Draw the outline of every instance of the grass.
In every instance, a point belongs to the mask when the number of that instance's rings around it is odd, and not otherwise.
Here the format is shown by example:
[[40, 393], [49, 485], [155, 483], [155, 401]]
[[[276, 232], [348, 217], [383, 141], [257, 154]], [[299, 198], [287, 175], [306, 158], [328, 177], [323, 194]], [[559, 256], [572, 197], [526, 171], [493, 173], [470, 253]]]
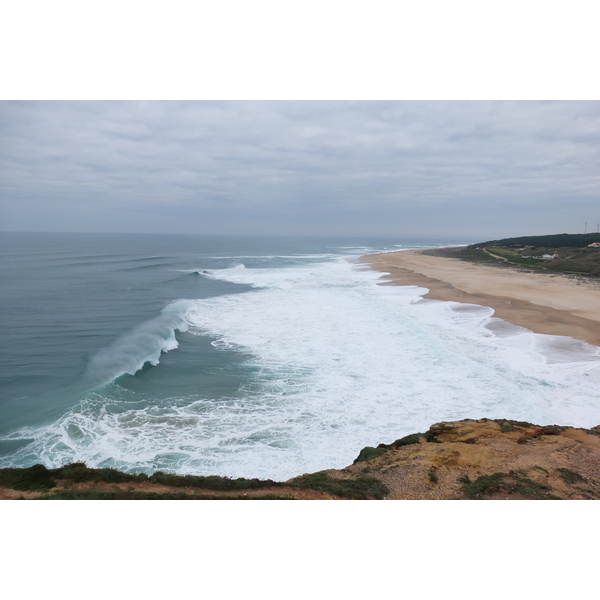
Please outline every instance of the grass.
[[36, 498], [40, 500], [283, 500], [294, 499], [287, 497], [282, 497], [271, 494], [251, 497], [217, 496], [180, 493], [161, 493], [126, 491], [88, 491], [60, 490], [53, 493]]
[[[368, 477], [346, 480], [332, 479], [325, 472], [302, 476], [289, 483], [277, 482], [270, 480], [248, 479], [241, 478], [233, 479], [217, 476], [183, 476], [157, 472], [149, 476], [145, 474], [128, 474], [112, 469], [97, 469], [89, 468], [83, 463], [72, 463], [57, 469], [48, 469], [40, 464], [21, 469], [0, 469], [0, 486], [23, 491], [35, 491], [48, 492], [56, 487], [57, 480], [66, 481], [65, 488], [43, 496], [39, 499], [88, 500], [131, 500], [164, 499], [288, 499], [272, 494], [244, 498], [221, 496], [213, 496], [191, 493], [159, 493], [138, 491], [79, 491], [68, 488], [74, 483], [89, 482], [101, 483], [130, 483], [146, 481], [173, 487], [198, 488], [230, 492], [287, 486], [326, 492], [345, 498], [360, 499], [382, 499], [390, 490], [377, 479]], [[371, 450], [386, 452], [384, 448]]]
[[500, 493], [508, 495], [517, 495], [523, 497], [523, 499], [559, 499], [558, 497], [548, 493], [550, 489], [549, 487], [534, 481], [518, 473], [512, 472], [508, 474], [498, 472], [491, 475], [483, 475], [478, 477], [475, 481], [471, 481], [468, 476], [464, 475], [458, 480], [462, 485], [463, 491], [468, 499], [483, 499], [484, 497]]
[[500, 429], [501, 433], [507, 433], [515, 431], [517, 428], [530, 427], [534, 427], [532, 423], [511, 420], [501, 419], [490, 419], [494, 422], [500, 425]]
[[72, 463], [56, 469], [48, 469], [40, 464], [28, 468], [6, 469], [0, 469], [0, 486], [23, 491], [46, 491], [56, 487], [56, 480], [65, 480], [69, 483], [93, 482], [116, 483], [139, 482], [146, 481], [175, 487], [198, 488], [223, 491], [252, 490], [264, 488], [281, 487], [284, 483], [270, 480], [248, 479], [241, 478], [233, 479], [217, 476], [183, 476], [158, 472], [149, 476], [145, 474], [130, 474], [109, 468], [96, 469], [87, 467], [84, 463]]
[[182, 476], [164, 473], [159, 471], [150, 476], [148, 480], [154, 483], [178, 487], [194, 487], [214, 490], [227, 491], [232, 491], [252, 489], [258, 489], [270, 487], [280, 487], [286, 485], [281, 482], [275, 482], [271, 480], [249, 479], [242, 478], [232, 479], [226, 477], [216, 476], [194, 476], [190, 475]]
[[[536, 270], [542, 270], [561, 273], [596, 277], [600, 276], [600, 249], [586, 247], [587, 240], [581, 240], [581, 246], [577, 247], [570, 245], [561, 246], [553, 244], [548, 238], [534, 245], [529, 245], [525, 248], [508, 240], [501, 240], [497, 243], [482, 243], [454, 250], [453, 255], [464, 260], [487, 263], [495, 263], [501, 266], [507, 263], [486, 253], [482, 248], [486, 247], [489, 252], [499, 257], [504, 258], [512, 264]], [[540, 258], [545, 254], [552, 255], [556, 254], [558, 258], [550, 259]]]
[[144, 474], [137, 475], [124, 473], [115, 469], [107, 468], [103, 468], [97, 469], [89, 468], [83, 463], [71, 463], [51, 471], [54, 477], [61, 479], [65, 479], [74, 482], [83, 482], [92, 481], [96, 482], [117, 483], [139, 481], [147, 480], [148, 476]]
[[305, 488], [332, 494], [340, 497], [354, 499], [381, 499], [389, 493], [389, 489], [379, 480], [375, 478], [365, 477], [361, 477], [354, 479], [334, 479], [330, 477], [325, 473], [320, 472], [301, 476], [295, 479], [289, 484], [295, 487]]
[[[182, 492], [159, 494], [151, 492], [121, 491], [80, 491], [68, 489], [71, 484], [84, 482], [129, 483], [146, 481], [173, 487], [198, 488], [230, 492], [288, 486], [327, 492], [341, 497], [357, 499], [382, 498], [390, 491], [378, 479], [366, 477], [348, 480], [332, 479], [322, 472], [301, 477], [288, 484], [270, 480], [248, 479], [241, 478], [233, 479], [217, 476], [182, 476], [161, 472], [157, 472], [149, 476], [145, 474], [130, 474], [107, 468], [101, 469], [88, 468], [84, 463], [72, 463], [57, 469], [48, 469], [41, 464], [21, 469], [0, 469], [0, 486], [23, 491], [36, 491], [47, 492], [56, 486], [57, 479], [66, 481], [66, 488], [41, 497], [41, 499], [74, 499], [97, 500], [102, 499], [121, 500], [162, 499], [231, 499], [231, 497], [202, 495]], [[287, 499], [271, 494], [242, 499]], [[385, 452], [385, 448], [373, 449], [377, 454]]]
[[522, 257], [521, 253], [512, 250], [496, 247], [491, 247], [487, 249], [489, 253], [504, 258], [510, 263], [536, 269], [547, 268], [547, 264], [553, 259], [546, 259], [524, 258]]
[[558, 468], [559, 475], [563, 481], [568, 484], [572, 484], [580, 482], [584, 482], [587, 480], [578, 473], [570, 470], [566, 468]]

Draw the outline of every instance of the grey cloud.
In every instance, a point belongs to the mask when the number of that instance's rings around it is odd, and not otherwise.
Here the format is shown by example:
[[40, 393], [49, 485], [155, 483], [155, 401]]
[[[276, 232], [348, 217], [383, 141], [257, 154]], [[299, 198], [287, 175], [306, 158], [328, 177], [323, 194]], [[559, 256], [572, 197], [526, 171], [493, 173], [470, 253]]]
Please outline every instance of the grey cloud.
[[599, 102], [233, 102], [0, 102], [0, 229], [210, 233], [240, 233], [412, 235], [450, 234], [472, 238], [580, 230], [584, 221], [599, 221], [600, 107]]

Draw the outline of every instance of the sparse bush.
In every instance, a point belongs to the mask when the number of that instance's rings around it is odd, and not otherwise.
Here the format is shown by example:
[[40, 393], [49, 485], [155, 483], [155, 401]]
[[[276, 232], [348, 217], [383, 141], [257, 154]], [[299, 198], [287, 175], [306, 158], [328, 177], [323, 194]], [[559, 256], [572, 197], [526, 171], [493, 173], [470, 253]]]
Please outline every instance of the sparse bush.
[[500, 472], [490, 475], [482, 475], [472, 482], [463, 482], [463, 490], [466, 496], [470, 499], [481, 499], [485, 496], [497, 493], [502, 493], [510, 495], [515, 494], [530, 499], [557, 499], [559, 498], [548, 493], [549, 487], [538, 483], [528, 478], [513, 472], [507, 474]]
[[386, 450], [385, 448], [364, 447], [360, 452], [357, 458], [355, 459], [353, 464], [360, 462], [369, 460], [373, 459], [385, 454]]
[[428, 476], [429, 480], [433, 483], [438, 483], [438, 480], [437, 469], [435, 466], [431, 466], [428, 472]]
[[578, 482], [583, 482], [587, 480], [578, 473], [573, 471], [566, 468], [558, 468], [557, 470], [561, 478], [568, 484], [572, 484]]
[[420, 438], [425, 434], [419, 433], [415, 433], [406, 436], [395, 441], [392, 445], [394, 447], [400, 447], [419, 443]]
[[53, 493], [35, 499], [42, 500], [256, 500], [281, 500], [294, 499], [287, 497], [281, 497], [271, 494], [253, 497], [223, 496], [216, 496], [179, 493], [165, 493], [126, 491], [86, 491], [60, 490]]
[[501, 433], [507, 433], [515, 431], [516, 428], [533, 427], [534, 425], [530, 423], [518, 421], [502, 419], [491, 419], [492, 421], [497, 423], [500, 427]]
[[560, 435], [561, 432], [564, 431], [565, 427], [563, 427], [555, 425], [552, 425], [548, 426], [544, 426], [542, 429], [542, 435]]

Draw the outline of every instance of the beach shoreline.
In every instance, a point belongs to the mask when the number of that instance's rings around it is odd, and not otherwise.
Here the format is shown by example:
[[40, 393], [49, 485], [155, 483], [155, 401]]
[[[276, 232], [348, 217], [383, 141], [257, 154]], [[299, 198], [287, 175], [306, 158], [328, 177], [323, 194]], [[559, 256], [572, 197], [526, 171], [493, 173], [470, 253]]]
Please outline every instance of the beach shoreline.
[[420, 250], [406, 250], [393, 252], [360, 256], [360, 262], [382, 273], [383, 284], [424, 287], [430, 290], [423, 298], [474, 304], [493, 308], [495, 317], [538, 333], [571, 337], [600, 347], [600, 284], [590, 280], [582, 280], [561, 274], [536, 273], [510, 268], [500, 268], [463, 261], [459, 259], [429, 255]]

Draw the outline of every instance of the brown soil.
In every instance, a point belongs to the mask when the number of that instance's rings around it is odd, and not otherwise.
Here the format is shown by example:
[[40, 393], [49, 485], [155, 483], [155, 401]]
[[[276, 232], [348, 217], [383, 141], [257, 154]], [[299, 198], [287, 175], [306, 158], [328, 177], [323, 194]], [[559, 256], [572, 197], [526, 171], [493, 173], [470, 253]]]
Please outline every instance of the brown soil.
[[[345, 470], [350, 474], [364, 473], [380, 479], [391, 490], [385, 499], [463, 499], [470, 496], [465, 491], [465, 477], [474, 482], [480, 477], [502, 473], [506, 475], [499, 490], [489, 489], [478, 497], [485, 499], [531, 499], [555, 497], [561, 499], [600, 499], [600, 437], [591, 430], [555, 426], [545, 427], [527, 424], [516, 425], [508, 420], [503, 424], [493, 420], [483, 419], [436, 424], [429, 429], [437, 441], [427, 442], [423, 436], [417, 444], [388, 449], [384, 455], [368, 461], [357, 463]], [[538, 485], [512, 485], [528, 479]], [[518, 487], [528, 487], [532, 493], [520, 493]]]
[[107, 483], [103, 482], [84, 482], [78, 483], [62, 480], [58, 480], [55, 488], [45, 492], [21, 491], [5, 488], [0, 488], [0, 500], [33, 499], [50, 495], [54, 492], [67, 489], [74, 491], [125, 492], [135, 492], [165, 494], [183, 494], [202, 497], [244, 499], [255, 497], [273, 496], [284, 499], [288, 498], [303, 500], [319, 500], [336, 499], [332, 495], [313, 490], [301, 489], [290, 487], [281, 487], [263, 488], [256, 490], [246, 490], [230, 492], [192, 487], [183, 488], [178, 486], [170, 486], [148, 482]]
[[[402, 445], [396, 443], [379, 447], [383, 454], [378, 457], [356, 463], [344, 469], [323, 471], [332, 479], [376, 478], [390, 490], [384, 497], [389, 500], [464, 499], [600, 499], [600, 426], [590, 430], [557, 426], [539, 426], [520, 422], [487, 419], [469, 420], [434, 424], [427, 433], [420, 436], [417, 443]], [[58, 481], [52, 492], [62, 489], [86, 491], [130, 491], [163, 494], [184, 494], [204, 498], [214, 497], [239, 499], [268, 496], [307, 500], [343, 499], [330, 493], [293, 487], [292, 478], [289, 486], [227, 492], [189, 487], [184, 488], [146, 482], [108, 483]], [[5, 488], [0, 490], [0, 499], [32, 499], [49, 492], [24, 492]]]

